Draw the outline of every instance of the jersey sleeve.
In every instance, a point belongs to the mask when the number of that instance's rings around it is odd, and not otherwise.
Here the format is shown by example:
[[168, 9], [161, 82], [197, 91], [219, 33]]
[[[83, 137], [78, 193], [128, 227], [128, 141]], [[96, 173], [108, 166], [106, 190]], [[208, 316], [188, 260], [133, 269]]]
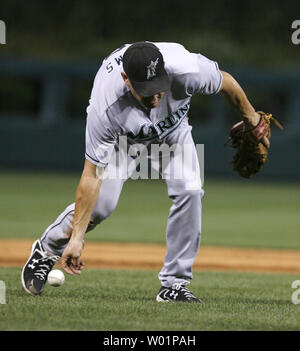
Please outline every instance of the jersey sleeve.
[[174, 79], [173, 84], [176, 92], [178, 92], [179, 96], [183, 96], [190, 97], [196, 94], [211, 95], [217, 94], [221, 88], [223, 77], [218, 66], [217, 62], [211, 60], [200, 54], [191, 53], [186, 50], [185, 55], [185, 59], [187, 70], [184, 72], [180, 72], [174, 75]]
[[85, 158], [89, 161], [97, 166], [103, 167], [107, 166], [109, 162], [116, 143], [117, 138], [113, 130], [111, 123], [106, 115], [99, 117], [94, 109], [90, 105], [87, 110], [88, 114], [87, 116], [86, 131], [86, 145]]
[[217, 62], [211, 60], [200, 54], [195, 54], [196, 58], [198, 70], [194, 73], [194, 79], [189, 83], [191, 83], [188, 89], [194, 94], [198, 93], [202, 94], [207, 95], [217, 94], [221, 88], [223, 77], [219, 69]]

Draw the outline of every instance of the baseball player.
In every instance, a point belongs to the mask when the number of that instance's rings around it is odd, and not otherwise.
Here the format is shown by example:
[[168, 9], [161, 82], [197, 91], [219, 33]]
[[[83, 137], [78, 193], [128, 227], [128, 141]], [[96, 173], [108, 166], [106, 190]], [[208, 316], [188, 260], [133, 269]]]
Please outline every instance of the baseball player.
[[[131, 174], [122, 172], [122, 176], [114, 177], [106, 177], [113, 159], [121, 153], [119, 138], [126, 136], [129, 145], [143, 145], [148, 151], [152, 145], [189, 145], [192, 158], [198, 160], [196, 149], [188, 120], [188, 114], [191, 98], [194, 94], [213, 95], [220, 93], [239, 111], [246, 126], [253, 127], [259, 123], [260, 117], [250, 103], [241, 87], [231, 75], [220, 70], [217, 63], [198, 53], [191, 53], [178, 43], [154, 43], [146, 41], [132, 44], [127, 44], [116, 50], [104, 60], [95, 78], [87, 111], [85, 164], [77, 190], [75, 203], [69, 205], [45, 231], [40, 239], [34, 242], [30, 256], [22, 271], [22, 285], [26, 292], [33, 295], [41, 294], [50, 271], [60, 257], [63, 270], [70, 274], [80, 274], [83, 267], [81, 256], [84, 245], [84, 236], [86, 232], [93, 229], [111, 214], [116, 206], [124, 183]], [[166, 233], [167, 251], [162, 268], [158, 276], [161, 286], [156, 298], [157, 302], [202, 302], [188, 288], [192, 276], [192, 267], [199, 249], [201, 233], [201, 203], [204, 193], [201, 184], [193, 187], [190, 166], [185, 163], [180, 164], [185, 171], [181, 177], [174, 177], [174, 170], [178, 164], [178, 158], [172, 171], [169, 167], [160, 167], [159, 171], [165, 179], [172, 204], [169, 214]], [[131, 153], [126, 155], [128, 164], [137, 158]], [[169, 164], [174, 160], [175, 156], [171, 154]], [[120, 163], [114, 163], [114, 169], [120, 167]]]

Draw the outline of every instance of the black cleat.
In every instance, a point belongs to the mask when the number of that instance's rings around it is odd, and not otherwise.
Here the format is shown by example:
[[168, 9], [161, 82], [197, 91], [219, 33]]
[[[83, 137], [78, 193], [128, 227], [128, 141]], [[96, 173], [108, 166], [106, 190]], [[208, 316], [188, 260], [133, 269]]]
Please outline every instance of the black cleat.
[[202, 302], [199, 298], [195, 297], [187, 287], [182, 283], [175, 283], [170, 288], [162, 286], [156, 298], [157, 303], [158, 302], [179, 302], [198, 303], [202, 303]]
[[44, 250], [40, 241], [41, 240], [36, 240], [33, 244], [31, 254], [28, 260], [24, 266], [22, 270], [21, 279], [24, 290], [28, 293], [32, 295], [39, 295], [41, 294], [47, 280], [48, 275], [52, 268], [61, 257], [53, 255], [48, 255]]

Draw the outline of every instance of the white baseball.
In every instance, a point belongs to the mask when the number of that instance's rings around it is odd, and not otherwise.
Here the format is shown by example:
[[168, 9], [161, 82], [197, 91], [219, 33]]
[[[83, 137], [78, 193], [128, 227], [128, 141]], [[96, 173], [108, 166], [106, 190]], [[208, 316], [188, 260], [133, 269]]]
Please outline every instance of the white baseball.
[[56, 287], [60, 286], [64, 283], [65, 279], [64, 273], [61, 270], [55, 269], [48, 274], [48, 276], [47, 280], [50, 285]]

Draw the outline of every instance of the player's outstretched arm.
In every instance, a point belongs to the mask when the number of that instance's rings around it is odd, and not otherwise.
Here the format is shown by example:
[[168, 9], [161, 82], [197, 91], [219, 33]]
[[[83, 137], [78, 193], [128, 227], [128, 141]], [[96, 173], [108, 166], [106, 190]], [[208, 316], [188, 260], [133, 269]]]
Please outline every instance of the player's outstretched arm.
[[[245, 93], [237, 81], [227, 72], [221, 71], [223, 76], [223, 80], [222, 85], [220, 91], [221, 95], [234, 107], [239, 111], [242, 117], [244, 122], [247, 129], [250, 129], [258, 125], [260, 120], [260, 115], [256, 112], [254, 108], [249, 101]], [[267, 147], [271, 146], [268, 138], [264, 137], [261, 142]]]
[[62, 256], [61, 265], [65, 272], [71, 274], [80, 274], [83, 266], [83, 263], [80, 258], [84, 245], [84, 240], [83, 240], [92, 212], [97, 200], [101, 184], [101, 176], [104, 171], [104, 168], [101, 175], [97, 170], [96, 166], [87, 160], [86, 160], [80, 181], [76, 193], [75, 211], [73, 223], [73, 231], [69, 242]]

